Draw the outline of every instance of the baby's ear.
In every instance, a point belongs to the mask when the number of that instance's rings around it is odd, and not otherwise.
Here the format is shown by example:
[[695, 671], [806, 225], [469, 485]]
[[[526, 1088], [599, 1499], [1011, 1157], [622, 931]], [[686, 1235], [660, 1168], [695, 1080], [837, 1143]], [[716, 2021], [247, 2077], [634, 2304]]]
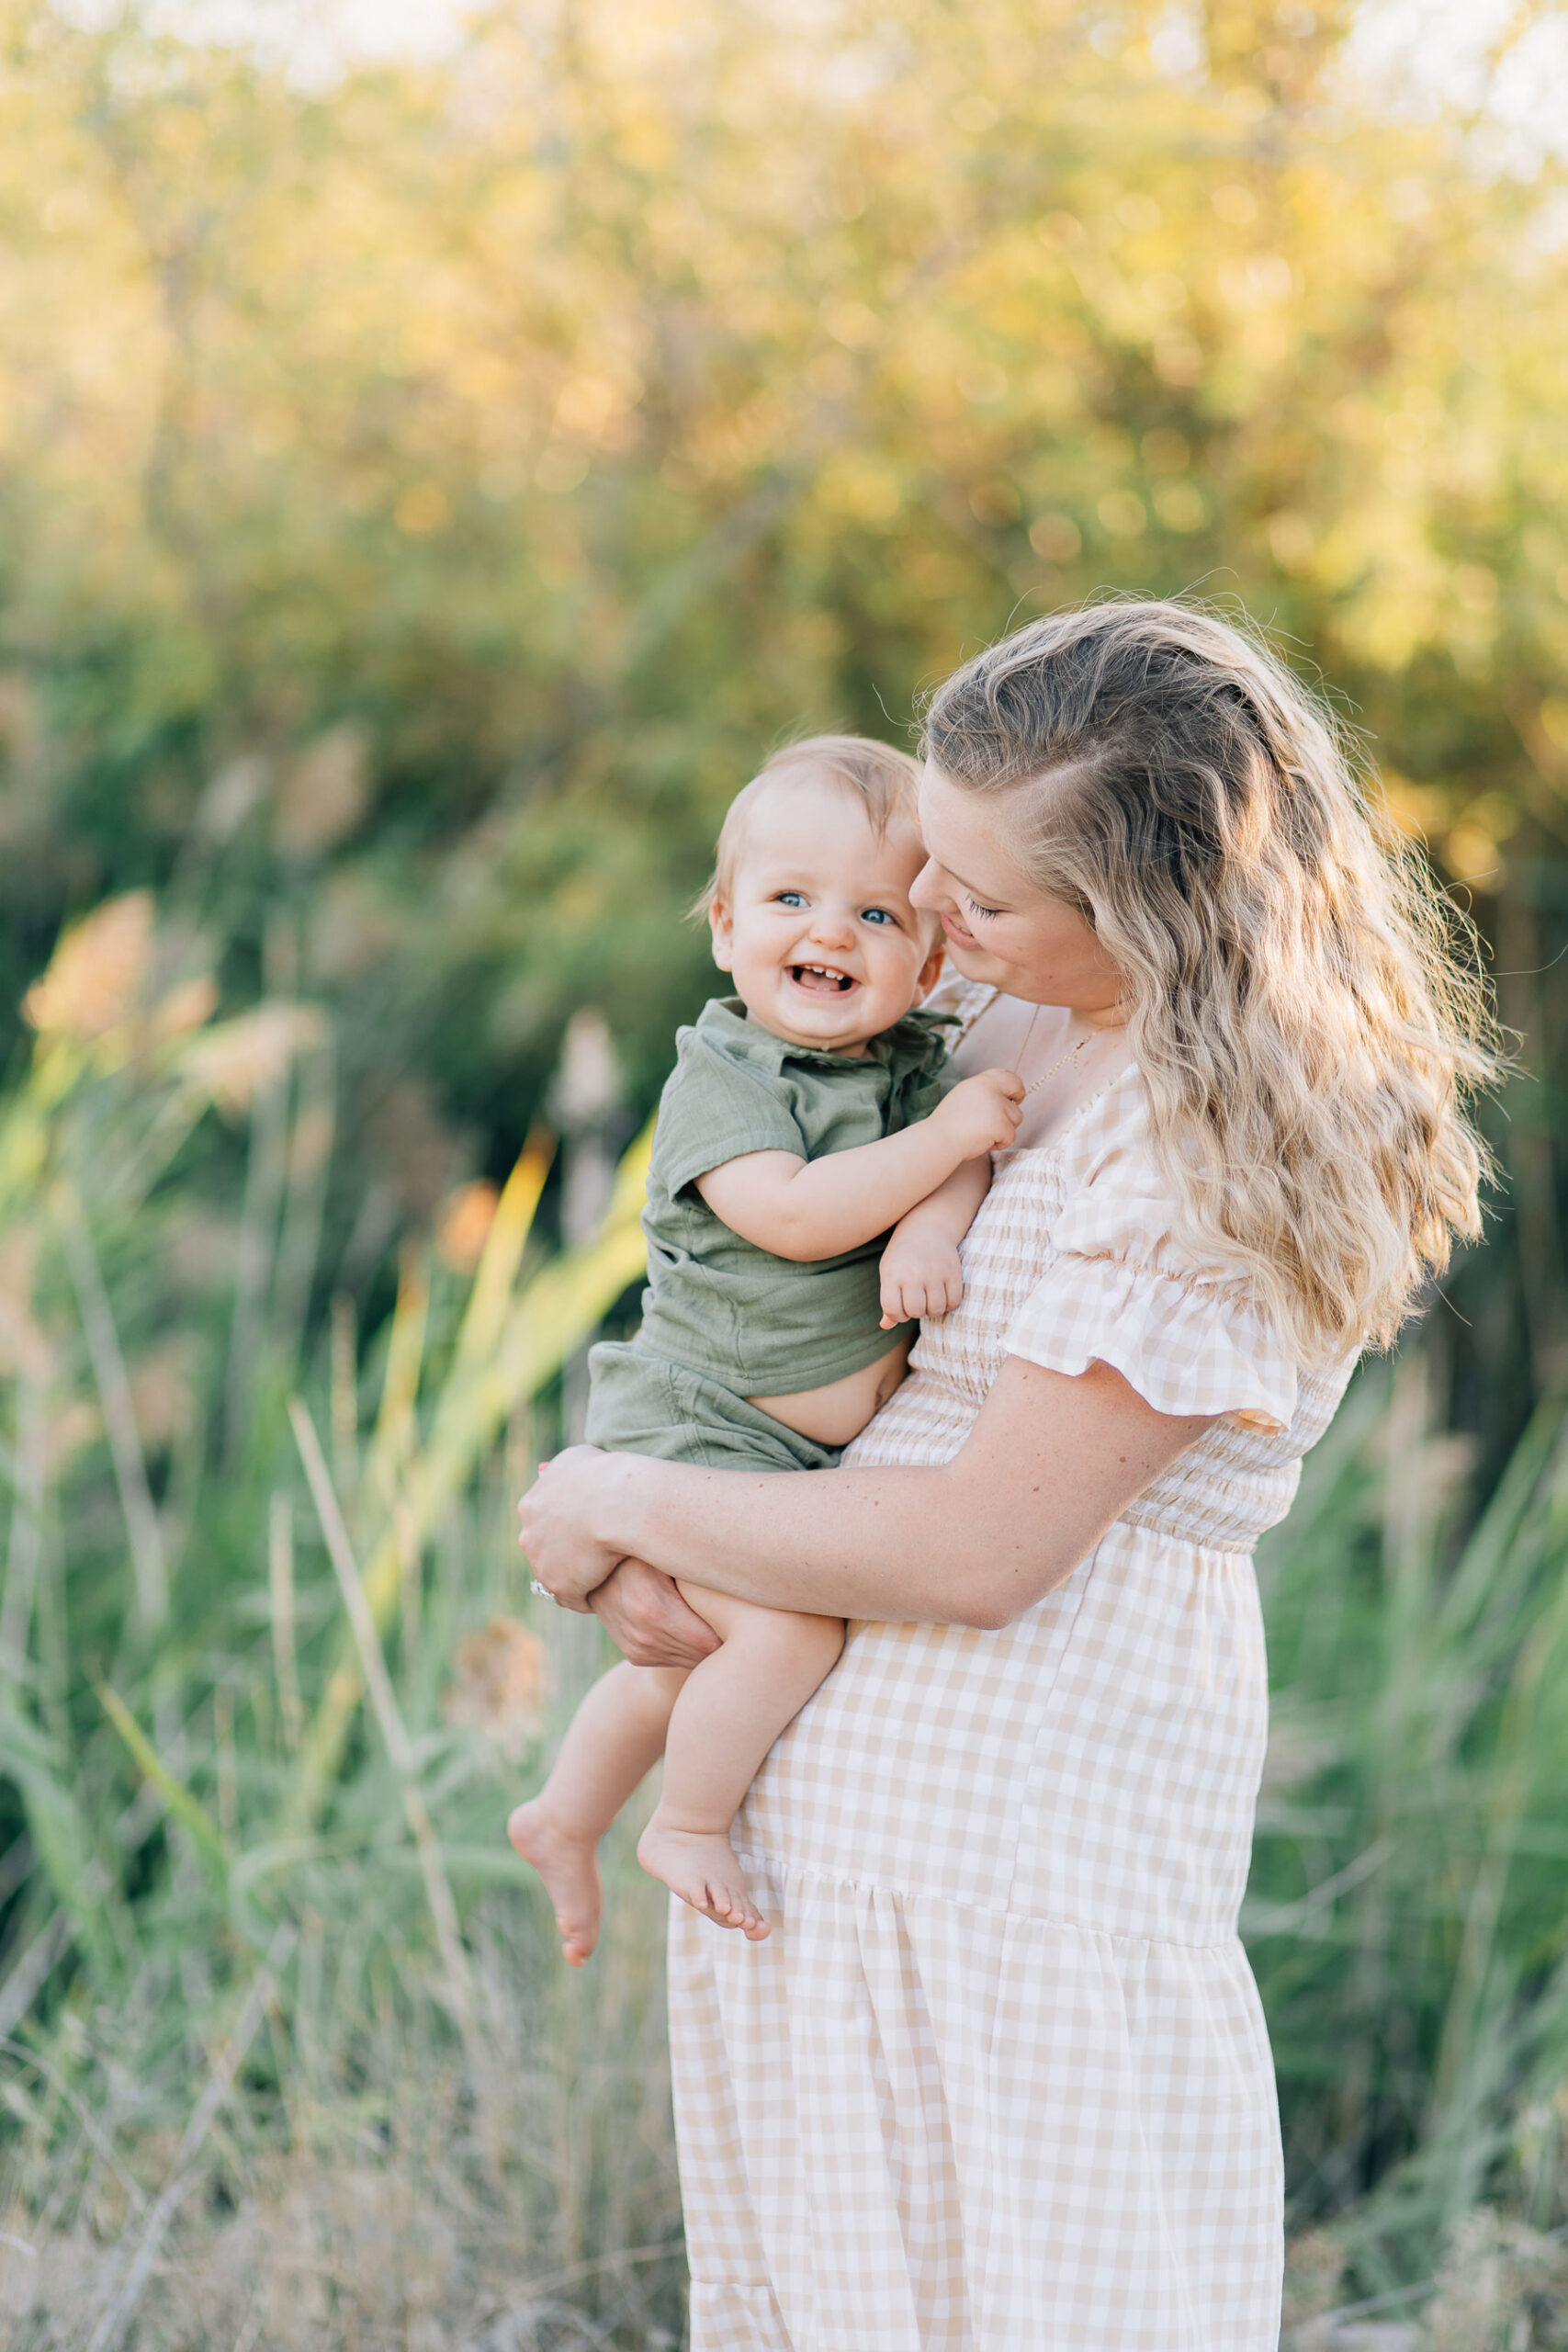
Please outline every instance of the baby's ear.
[[733, 968], [733, 917], [728, 906], [716, 897], [709, 903], [708, 912], [714, 961], [719, 969], [728, 971]]
[[945, 944], [940, 938], [923, 964], [917, 984], [917, 1002], [923, 1003], [936, 986], [942, 975], [945, 962]]

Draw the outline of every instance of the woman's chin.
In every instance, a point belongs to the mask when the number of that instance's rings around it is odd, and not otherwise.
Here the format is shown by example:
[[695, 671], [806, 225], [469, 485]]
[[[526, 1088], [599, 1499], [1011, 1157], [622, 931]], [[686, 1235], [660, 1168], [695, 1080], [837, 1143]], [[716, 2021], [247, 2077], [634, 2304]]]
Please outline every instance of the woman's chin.
[[946, 934], [946, 954], [948, 961], [965, 979], [996, 987], [1005, 993], [1016, 993], [1011, 984], [1020, 977], [1011, 967], [986, 951], [977, 942], [959, 940], [950, 931]]

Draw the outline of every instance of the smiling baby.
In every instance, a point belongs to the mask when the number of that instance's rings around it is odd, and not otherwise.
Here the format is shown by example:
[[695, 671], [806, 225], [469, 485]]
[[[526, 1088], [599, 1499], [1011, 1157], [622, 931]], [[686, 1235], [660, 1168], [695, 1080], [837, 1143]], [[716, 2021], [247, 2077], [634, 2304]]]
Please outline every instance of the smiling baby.
[[[947, 1312], [960, 1298], [958, 1246], [988, 1185], [990, 1151], [1011, 1144], [1024, 1091], [1014, 1073], [993, 1069], [945, 1087], [941, 1023], [918, 1009], [942, 970], [940, 933], [909, 895], [925, 856], [915, 817], [915, 762], [873, 741], [826, 735], [777, 753], [729, 807], [705, 903], [716, 960], [736, 989], [679, 1035], [677, 1064], [660, 1102], [644, 1218], [650, 1273], [637, 1337], [592, 1351], [589, 1442], [690, 1463], [773, 1470], [829, 1467], [901, 1380], [916, 1326], [898, 1317]], [[720, 1647], [692, 1670], [618, 1666], [597, 1682], [576, 1714], [543, 1792], [513, 1814], [508, 1834], [549, 1887], [567, 1959], [579, 1965], [594, 1948], [602, 1898], [596, 1857], [599, 1838], [662, 1751], [662, 1798], [637, 1848], [641, 1864], [695, 1908], [757, 1940], [767, 1934], [730, 1843], [732, 1818], [768, 1749], [830, 1670], [844, 1640], [841, 1621], [761, 1608], [681, 1580], [681, 1594], [720, 1637]], [[891, 1227], [939, 1193], [943, 1214], [924, 1216], [893, 1282], [880, 1265]]]

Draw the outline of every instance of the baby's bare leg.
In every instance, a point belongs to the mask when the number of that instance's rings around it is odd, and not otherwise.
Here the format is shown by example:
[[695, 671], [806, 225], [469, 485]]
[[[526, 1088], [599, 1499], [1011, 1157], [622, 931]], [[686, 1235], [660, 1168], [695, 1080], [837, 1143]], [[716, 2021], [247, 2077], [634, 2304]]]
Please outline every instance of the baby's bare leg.
[[668, 1730], [661, 1800], [637, 1847], [640, 1863], [694, 1908], [758, 1941], [767, 1936], [769, 1926], [750, 1898], [729, 1837], [732, 1820], [768, 1749], [833, 1667], [842, 1646], [844, 1629], [840, 1620], [764, 1609], [681, 1582], [682, 1597], [721, 1634], [723, 1646], [691, 1670], [675, 1702]]
[[536, 1798], [515, 1808], [508, 1822], [508, 1835], [516, 1850], [540, 1872], [551, 1895], [566, 1960], [581, 1966], [595, 1948], [603, 1900], [596, 1850], [600, 1839], [660, 1756], [686, 1669], [641, 1668], [623, 1662], [595, 1682], [573, 1717], [546, 1784]]

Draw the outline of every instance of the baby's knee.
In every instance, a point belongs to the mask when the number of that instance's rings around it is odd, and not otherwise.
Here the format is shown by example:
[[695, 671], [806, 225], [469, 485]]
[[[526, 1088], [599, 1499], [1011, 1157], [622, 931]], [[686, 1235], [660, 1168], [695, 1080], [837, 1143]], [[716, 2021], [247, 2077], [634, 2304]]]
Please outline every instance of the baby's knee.
[[781, 1612], [784, 1642], [790, 1655], [803, 1668], [813, 1667], [820, 1679], [837, 1660], [842, 1649], [845, 1634], [845, 1623], [840, 1619], [796, 1612]]

